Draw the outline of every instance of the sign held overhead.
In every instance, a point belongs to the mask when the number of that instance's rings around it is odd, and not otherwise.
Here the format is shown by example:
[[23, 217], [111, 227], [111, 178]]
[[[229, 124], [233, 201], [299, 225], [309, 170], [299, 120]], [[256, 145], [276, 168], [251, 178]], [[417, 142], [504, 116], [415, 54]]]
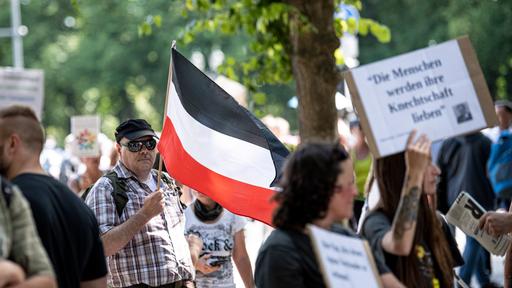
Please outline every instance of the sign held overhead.
[[468, 38], [464, 37], [376, 62], [353, 69], [344, 74], [352, 96], [352, 100], [361, 120], [362, 126], [366, 133], [371, 151], [378, 158], [400, 152], [404, 150], [407, 137], [412, 130], [416, 129], [425, 134], [433, 141], [468, 133], [496, 124], [496, 117], [492, 100], [475, 53]]

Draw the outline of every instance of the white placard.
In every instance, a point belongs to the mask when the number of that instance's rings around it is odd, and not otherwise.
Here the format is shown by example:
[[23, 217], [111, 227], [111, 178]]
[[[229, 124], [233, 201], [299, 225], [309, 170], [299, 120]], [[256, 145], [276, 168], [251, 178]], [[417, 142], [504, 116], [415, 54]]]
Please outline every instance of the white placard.
[[72, 144], [72, 152], [75, 156], [80, 157], [95, 157], [100, 156], [100, 152], [98, 142], [98, 134], [100, 130], [100, 117], [97, 115], [93, 116], [75, 116], [71, 117], [71, 132], [74, 137]]
[[313, 225], [308, 225], [308, 229], [318, 261], [320, 264], [324, 279], [328, 287], [334, 288], [381, 287], [380, 283], [380, 279], [375, 266], [373, 258], [366, 241], [358, 238], [346, 236], [323, 229]]
[[44, 74], [42, 70], [32, 69], [24, 69], [0, 68], [0, 107], [7, 107], [13, 105], [23, 105], [32, 108], [36, 114], [39, 120], [41, 120], [44, 94]]
[[[492, 107], [492, 101], [484, 82], [485, 90], [481, 84], [483, 78], [476, 59], [477, 70], [474, 63], [467, 64], [469, 56], [464, 57], [459, 41], [465, 41], [470, 44], [466, 37], [462, 40], [454, 40], [359, 67], [351, 70], [348, 81], [352, 81], [351, 94], [361, 98], [354, 100], [363, 106], [358, 108], [358, 113], [364, 117], [368, 123], [374, 143], [377, 157], [381, 157], [403, 151], [407, 137], [412, 129], [417, 129], [421, 133], [425, 133], [433, 141], [482, 129], [490, 122], [481, 106], [489, 103]], [[467, 68], [468, 64], [473, 69], [480, 73], [470, 73]]]

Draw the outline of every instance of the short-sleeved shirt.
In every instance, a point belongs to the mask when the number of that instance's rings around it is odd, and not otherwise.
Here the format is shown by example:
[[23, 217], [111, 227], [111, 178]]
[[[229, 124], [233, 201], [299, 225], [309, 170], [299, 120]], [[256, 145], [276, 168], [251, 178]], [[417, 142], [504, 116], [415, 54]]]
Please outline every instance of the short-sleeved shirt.
[[80, 287], [80, 282], [93, 280], [106, 276], [107, 271], [102, 243], [100, 238], [96, 220], [91, 210], [66, 186], [52, 177], [41, 174], [24, 173], [15, 177], [12, 182], [20, 188], [30, 205], [39, 235], [52, 263], [56, 273], [59, 287]]
[[[29, 205], [17, 188], [4, 182], [0, 189], [3, 189], [0, 194], [0, 259], [10, 259], [22, 267], [27, 275], [27, 277], [38, 276], [54, 276], [50, 261], [38, 235], [33, 220]], [[0, 183], [3, 183], [2, 179], [0, 179]]]
[[[162, 181], [160, 186], [164, 194], [165, 202], [164, 212], [153, 218], [121, 249], [115, 254], [107, 258], [109, 273], [107, 281], [111, 287], [125, 287], [140, 284], [144, 284], [152, 286], [159, 286], [185, 280], [194, 280], [195, 272], [192, 264], [189, 247], [185, 237], [184, 209], [179, 199], [179, 190], [173, 181], [171, 186]], [[120, 225], [136, 214], [143, 206], [145, 198], [154, 192], [147, 184], [139, 181], [132, 172], [127, 169], [120, 161], [113, 169], [120, 179], [124, 178], [127, 188], [126, 194], [129, 199], [119, 217], [112, 194], [114, 188], [110, 180], [105, 177], [100, 178], [90, 191], [86, 199], [86, 203], [93, 211], [98, 221], [100, 233], [103, 234]], [[157, 180], [157, 170], [152, 170], [150, 176]]]
[[[377, 263], [382, 262], [386, 263], [386, 265], [377, 265], [380, 274], [393, 273], [390, 267], [394, 267], [400, 256], [393, 255], [383, 250], [382, 245], [382, 240], [387, 232], [391, 230], [392, 225], [391, 222], [383, 212], [377, 210], [373, 210], [367, 215], [362, 230], [362, 235], [368, 240]], [[430, 287], [439, 287], [439, 273], [434, 264], [432, 252], [430, 248], [425, 242], [421, 242], [415, 246], [413, 252], [417, 255], [418, 266], [420, 273], [426, 282], [424, 283], [431, 283]], [[452, 256], [455, 261], [455, 266], [461, 265], [461, 257], [456, 246], [452, 247], [451, 245], [456, 245], [454, 240], [451, 234], [446, 235], [446, 230], [444, 230], [446, 237], [447, 235], [449, 245], [452, 250]]]
[[185, 211], [186, 223], [186, 234], [196, 234], [202, 239], [203, 245], [202, 254], [207, 253], [211, 255], [210, 260], [222, 260], [221, 269], [205, 275], [198, 270], [196, 276], [196, 284], [198, 288], [214, 287], [223, 288], [235, 288], [231, 258], [235, 243], [234, 238], [235, 234], [243, 229], [246, 224], [245, 218], [236, 215], [224, 209], [218, 219], [210, 223], [204, 223], [198, 219], [193, 210], [193, 206], [189, 206]]

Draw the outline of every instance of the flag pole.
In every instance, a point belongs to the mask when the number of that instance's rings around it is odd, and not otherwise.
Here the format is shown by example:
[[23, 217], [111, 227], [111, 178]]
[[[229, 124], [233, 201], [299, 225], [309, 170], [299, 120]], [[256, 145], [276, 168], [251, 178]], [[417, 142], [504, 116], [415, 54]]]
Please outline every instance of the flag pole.
[[[173, 49], [175, 49], [176, 45], [176, 40], [172, 40], [170, 50], [170, 62], [169, 67], [168, 78], [166, 94], [162, 126], [162, 131], [163, 133], [163, 128], [167, 114], [167, 107], [171, 84], [172, 83], [173, 71], [172, 50]], [[160, 152], [159, 159], [158, 169], [157, 184], [157, 191], [161, 190], [160, 189], [160, 186], [162, 174], [163, 162], [162, 158], [162, 154]]]

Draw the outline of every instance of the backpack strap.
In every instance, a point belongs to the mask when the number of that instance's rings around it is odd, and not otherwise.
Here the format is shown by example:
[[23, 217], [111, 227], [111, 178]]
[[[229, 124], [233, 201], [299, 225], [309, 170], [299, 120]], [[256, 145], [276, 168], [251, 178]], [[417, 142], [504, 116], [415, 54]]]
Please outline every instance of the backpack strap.
[[[128, 197], [126, 192], [128, 188], [126, 181], [126, 178], [119, 178], [115, 171], [109, 171], [108, 173], [102, 176], [110, 180], [113, 190], [111, 194], [114, 200], [114, 202], [118, 216], [121, 217], [123, 211], [128, 201]], [[95, 183], [89, 186], [84, 192], [80, 198], [85, 201]]]
[[116, 211], [119, 217], [121, 217], [123, 211], [128, 201], [127, 191], [128, 187], [127, 188], [126, 178], [119, 178], [115, 171], [111, 171], [103, 176], [107, 178], [112, 182], [113, 190], [111, 194], [114, 200]]

